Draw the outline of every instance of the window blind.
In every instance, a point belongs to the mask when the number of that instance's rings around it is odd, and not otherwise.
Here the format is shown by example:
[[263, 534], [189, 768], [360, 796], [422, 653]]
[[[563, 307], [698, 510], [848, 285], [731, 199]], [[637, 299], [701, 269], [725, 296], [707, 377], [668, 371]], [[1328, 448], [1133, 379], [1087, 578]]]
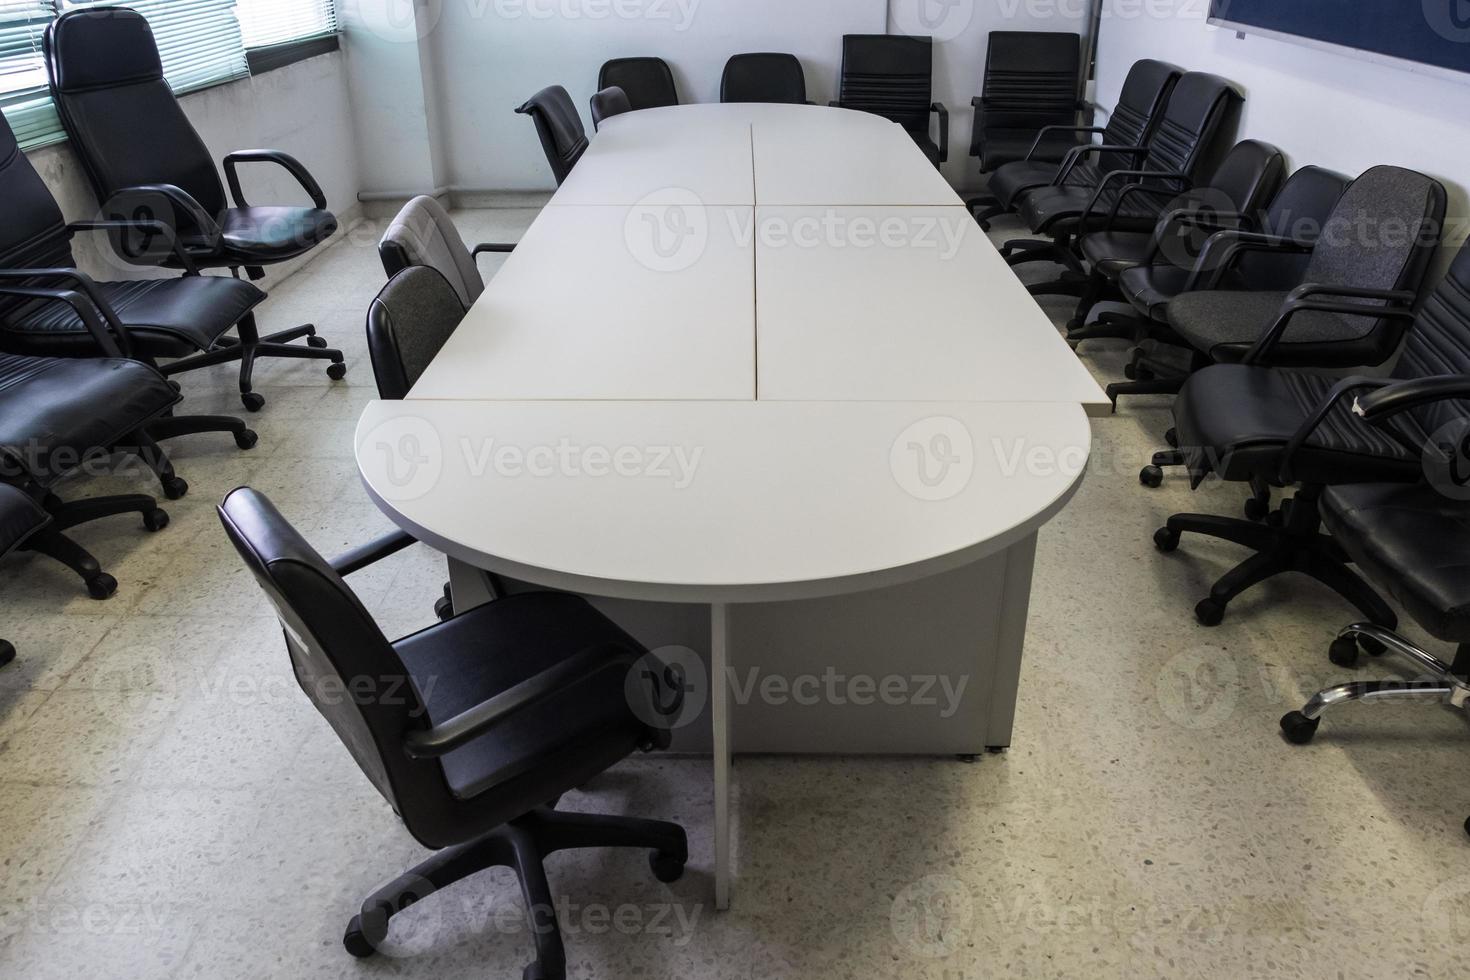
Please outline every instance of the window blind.
[[60, 138], [60, 125], [49, 96], [45, 68], [41, 52], [41, 41], [46, 26], [56, 14], [51, 0], [0, 0], [0, 106], [23, 147], [38, 145]]
[[238, 11], [245, 49], [255, 49], [288, 42], [333, 34], [339, 30], [335, 0], [238, 0]]

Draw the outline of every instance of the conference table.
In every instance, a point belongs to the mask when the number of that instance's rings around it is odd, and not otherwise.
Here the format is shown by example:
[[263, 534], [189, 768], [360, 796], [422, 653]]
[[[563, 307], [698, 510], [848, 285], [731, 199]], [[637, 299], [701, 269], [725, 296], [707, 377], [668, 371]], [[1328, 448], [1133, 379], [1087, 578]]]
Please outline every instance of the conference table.
[[1091, 454], [1090, 415], [1105, 412], [1109, 402], [946, 183], [901, 127], [874, 115], [811, 106], [697, 105], [641, 111], [611, 118], [404, 401], [370, 403], [356, 432], [358, 466], [369, 495], [394, 523], [447, 556], [456, 610], [494, 600], [498, 589], [547, 588], [581, 593], [685, 677], [685, 705], [675, 721], [675, 750], [713, 755], [715, 906], [728, 908], [732, 877], [731, 761], [734, 753], [973, 754], [1010, 745], [1037, 535], [1077, 491]]

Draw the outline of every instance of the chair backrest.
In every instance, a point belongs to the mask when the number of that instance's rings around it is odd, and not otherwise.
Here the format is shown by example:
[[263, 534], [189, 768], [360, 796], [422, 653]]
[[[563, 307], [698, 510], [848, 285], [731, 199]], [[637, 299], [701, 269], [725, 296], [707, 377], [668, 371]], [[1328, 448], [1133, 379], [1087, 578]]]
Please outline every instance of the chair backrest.
[[412, 818], [421, 808], [452, 805], [441, 765], [436, 761], [412, 760], [402, 748], [405, 734], [430, 726], [423, 698], [393, 646], [346, 583], [277, 510], [265, 496], [247, 487], [229, 493], [217, 510], [226, 533], [278, 614], [295, 675], [304, 693], [333, 728], [366, 776], [412, 828]]
[[184, 113], [163, 74], [159, 53], [151, 29], [143, 16], [125, 7], [92, 7], [65, 12], [45, 32], [44, 49], [52, 96], [58, 113], [100, 203], [106, 204], [119, 190], [146, 184], [173, 184], [190, 194], [208, 214], [217, 215], [226, 209], [227, 201], [220, 175], [207, 148]]
[[[1315, 241], [1342, 195], [1351, 184], [1350, 178], [1324, 168], [1309, 165], [1300, 168], [1286, 180], [1269, 204], [1261, 221], [1260, 230], [1268, 234], [1310, 241]], [[1255, 290], [1284, 290], [1293, 288], [1302, 282], [1311, 255], [1274, 252], [1248, 252], [1237, 262], [1236, 271], [1247, 288]]]
[[894, 35], [848, 35], [844, 37], [839, 101], [844, 107], [866, 111], [881, 115], [910, 129], [927, 129], [932, 95], [932, 38]]
[[[1162, 118], [1177, 83], [1183, 72], [1174, 65], [1151, 59], [1143, 59], [1134, 64], [1125, 78], [1117, 103], [1109, 116], [1101, 142], [1108, 145], [1129, 146], [1145, 146]], [[1098, 158], [1097, 167], [1105, 172], [1117, 169], [1129, 169], [1136, 162], [1121, 154], [1106, 154]]]
[[1217, 167], [1207, 185], [1220, 201], [1245, 217], [1248, 227], [1259, 227], [1270, 203], [1278, 193], [1286, 173], [1285, 157], [1280, 149], [1270, 144], [1255, 140], [1244, 140], [1233, 147]]
[[385, 273], [391, 278], [410, 266], [425, 266], [436, 269], [454, 289], [464, 307], [468, 309], [483, 292], [484, 284], [472, 254], [466, 246], [448, 213], [434, 197], [422, 195], [410, 200], [394, 218], [379, 241], [378, 250]]
[[[0, 224], [0, 268], [75, 267], [75, 262], [64, 217], [51, 192], [19, 146], [13, 130], [0, 114], [0, 212], [4, 219]], [[0, 297], [0, 308], [14, 305], [15, 300], [5, 301]]]
[[991, 129], [1039, 128], [1046, 125], [1072, 123], [1077, 113], [1081, 64], [1081, 38], [1077, 33], [1014, 31], [991, 31], [989, 38], [983, 85], [984, 125]]
[[803, 104], [807, 101], [806, 81], [802, 64], [796, 56], [784, 53], [748, 53], [734, 55], [727, 62], [721, 80], [721, 103], [758, 103]]
[[[1418, 317], [1393, 373], [1395, 377], [1404, 379], [1451, 374], [1470, 375], [1470, 240], [1461, 245], [1445, 277], [1423, 302]], [[1449, 423], [1470, 418], [1470, 402], [1461, 400], [1435, 403], [1414, 410], [1416, 419], [1426, 434], [1432, 435]]]
[[1201, 72], [1188, 72], [1180, 77], [1171, 94], [1163, 115], [1148, 141], [1148, 152], [1141, 169], [1180, 173], [1193, 176], [1207, 158], [1214, 139], [1218, 135], [1232, 105], [1242, 100], [1242, 96], [1227, 79]]
[[530, 116], [534, 123], [548, 161], [560, 186], [590, 144], [572, 98], [562, 86], [551, 86], [537, 93], [515, 111]]
[[616, 86], [623, 89], [633, 109], [638, 110], [678, 105], [679, 101], [672, 71], [663, 59], [655, 57], [633, 57], [610, 60], [600, 69], [598, 88], [603, 89]]
[[400, 400], [404, 398], [448, 340], [465, 315], [466, 309], [451, 285], [433, 267], [413, 265], [394, 275], [370, 304], [366, 325], [369, 350], [380, 397], [386, 400]]
[[600, 129], [601, 122], [608, 118], [632, 111], [632, 105], [623, 89], [616, 85], [599, 91], [592, 96], [590, 102], [590, 110], [595, 129]]

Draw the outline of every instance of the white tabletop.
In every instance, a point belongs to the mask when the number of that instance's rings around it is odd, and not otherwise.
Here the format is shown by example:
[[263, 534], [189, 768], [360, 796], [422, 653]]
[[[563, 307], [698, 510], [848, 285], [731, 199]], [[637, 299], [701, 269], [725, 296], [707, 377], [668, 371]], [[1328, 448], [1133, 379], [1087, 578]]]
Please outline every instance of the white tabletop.
[[1062, 402], [1086, 405], [1091, 412], [1108, 410], [1108, 399], [964, 207], [845, 207], [757, 208], [758, 396], [762, 399], [836, 401], [840, 400]]
[[412, 535], [464, 562], [545, 585], [612, 597], [668, 601], [736, 602], [815, 597], [908, 582], [978, 560], [1029, 535], [1059, 511], [1079, 484], [1090, 446], [1090, 427], [1079, 406], [1059, 404], [736, 402], [598, 402], [437, 401], [371, 403], [359, 424], [356, 448], [369, 493]]
[[755, 390], [754, 250], [751, 241], [736, 241], [751, 221], [751, 209], [706, 209], [656, 203], [643, 207], [557, 207], [544, 209], [411, 393], [413, 399], [751, 399]]

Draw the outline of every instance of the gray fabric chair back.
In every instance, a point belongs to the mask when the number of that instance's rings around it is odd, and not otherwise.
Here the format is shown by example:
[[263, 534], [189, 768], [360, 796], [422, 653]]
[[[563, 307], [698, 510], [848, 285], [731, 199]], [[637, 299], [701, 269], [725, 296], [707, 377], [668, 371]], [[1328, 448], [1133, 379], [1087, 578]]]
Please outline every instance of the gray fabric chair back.
[[1304, 276], [1306, 282], [1397, 290], [1419, 290], [1432, 255], [1439, 242], [1446, 203], [1446, 191], [1437, 181], [1417, 172], [1393, 166], [1377, 166], [1363, 173], [1343, 194], [1321, 232]]
[[383, 288], [371, 304], [367, 318], [368, 345], [380, 397], [387, 400], [403, 399], [452, 335], [467, 310], [449, 283], [433, 268], [416, 264], [398, 273]]
[[449, 214], [437, 200], [428, 196], [418, 196], [409, 201], [390, 224], [379, 242], [379, 253], [386, 274], [391, 278], [410, 266], [426, 266], [437, 270], [454, 289], [467, 310], [483, 292], [484, 283], [471, 252], [465, 245]]

